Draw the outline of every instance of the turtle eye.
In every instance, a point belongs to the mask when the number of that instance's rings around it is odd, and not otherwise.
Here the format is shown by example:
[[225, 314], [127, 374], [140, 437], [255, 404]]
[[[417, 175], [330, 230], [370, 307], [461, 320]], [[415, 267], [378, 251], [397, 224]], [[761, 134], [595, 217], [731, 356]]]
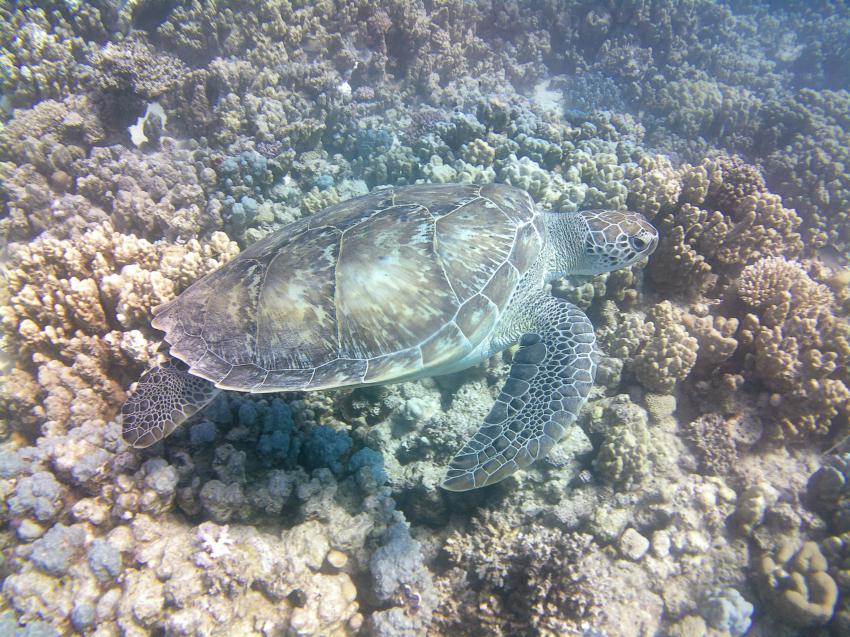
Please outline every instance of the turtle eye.
[[636, 236], [631, 238], [631, 244], [634, 249], [638, 251], [641, 251], [645, 249], [648, 243], [643, 239]]

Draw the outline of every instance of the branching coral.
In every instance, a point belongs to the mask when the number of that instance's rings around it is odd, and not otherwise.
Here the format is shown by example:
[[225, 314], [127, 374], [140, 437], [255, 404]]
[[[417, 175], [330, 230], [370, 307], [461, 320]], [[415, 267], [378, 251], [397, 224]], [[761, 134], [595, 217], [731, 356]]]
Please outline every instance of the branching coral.
[[[721, 156], [715, 159], [706, 159], [699, 165], [685, 165], [674, 172], [664, 160], [646, 160], [630, 172], [631, 195], [629, 201], [638, 209], [651, 215], [660, 214], [656, 221], [661, 234], [660, 245], [650, 264], [650, 272], [657, 284], [693, 296], [706, 291], [716, 283], [717, 276], [733, 274], [738, 267], [764, 257], [781, 255], [796, 256], [802, 251], [802, 241], [797, 229], [801, 221], [794, 211], [783, 206], [780, 198], [768, 191], [758, 170], [737, 158]], [[648, 184], [665, 179], [665, 187], [660, 194], [647, 194]], [[674, 175], [679, 184], [678, 189], [668, 182]]]
[[800, 264], [780, 257], [761, 259], [743, 270], [736, 284], [737, 295], [753, 313], [746, 315], [742, 324], [740, 339], [751, 350], [750, 364], [753, 372], [774, 394], [772, 405], [777, 410], [778, 427], [771, 432], [775, 437], [799, 438], [807, 433], [827, 433], [837, 417], [846, 419], [850, 405], [850, 377], [847, 370], [850, 363], [850, 325], [834, 312], [833, 296], [828, 288], [812, 280]]
[[177, 58], [157, 52], [144, 41], [135, 39], [127, 39], [120, 43], [110, 43], [91, 55], [91, 62], [95, 70], [92, 80], [98, 91], [118, 94], [128, 91], [145, 100], [154, 100], [178, 84], [189, 69]]
[[802, 121], [795, 127], [793, 118], [785, 117], [789, 139], [782, 140], [788, 144], [776, 149], [766, 160], [766, 172], [777, 189], [799, 212], [804, 219], [809, 240], [816, 246], [828, 245], [845, 255], [850, 251], [850, 179], [845, 168], [850, 162], [850, 124], [847, 114], [850, 103], [850, 94], [847, 90], [831, 91], [817, 91], [803, 88], [785, 108], [796, 113]]
[[3, 23], [0, 34], [0, 89], [13, 100], [14, 106], [25, 106], [45, 98], [60, 98], [75, 89], [80, 82], [78, 64], [96, 47], [94, 40], [104, 35], [103, 27], [99, 10], [95, 6], [83, 5], [78, 15], [68, 20], [58, 11], [24, 5], [19, 8], [3, 8]]
[[645, 411], [630, 401], [627, 396], [621, 395], [613, 398], [603, 413], [601, 421], [594, 424], [595, 429], [604, 435], [605, 439], [594, 462], [594, 468], [604, 480], [625, 489], [634, 489], [647, 478], [652, 470], [654, 449]]
[[478, 634], [471, 631], [466, 614], [474, 611], [489, 634], [508, 635], [532, 630], [534, 634], [569, 633], [575, 630], [582, 620], [591, 620], [600, 614], [601, 594], [582, 572], [581, 562], [598, 550], [591, 537], [583, 534], [570, 534], [543, 527], [523, 529], [507, 527], [495, 520], [476, 520], [474, 528], [469, 534], [454, 533], [445, 543], [444, 550], [453, 566], [440, 583], [445, 588], [443, 605], [436, 610], [436, 622], [447, 631], [463, 635]]
[[652, 307], [647, 314], [648, 321], [645, 328], [646, 338], [645, 344], [636, 354], [634, 360], [634, 372], [639, 381], [650, 390], [665, 393], [673, 390], [677, 382], [682, 380], [689, 374], [697, 359], [698, 340], [688, 334], [687, 330], [681, 325], [681, 313], [667, 300]]
[[[221, 232], [203, 244], [195, 240], [183, 245], [154, 244], [135, 236], [116, 232], [107, 221], [90, 229], [77, 239], [57, 239], [46, 234], [30, 244], [16, 244], [7, 274], [11, 294], [7, 305], [0, 309], [7, 343], [19, 352], [19, 374], [32, 374], [47, 394], [43, 416], [61, 428], [74, 410], [81, 416], [93, 412], [103, 417], [123, 394], [111, 370], [131, 364], [136, 370], [154, 357], [156, 341], [148, 326], [148, 316], [152, 307], [171, 298], [198, 277], [216, 268], [239, 251]], [[97, 401], [86, 409], [86, 399]], [[30, 409], [43, 410], [36, 402]], [[151, 335], [147, 339], [139, 329]]]

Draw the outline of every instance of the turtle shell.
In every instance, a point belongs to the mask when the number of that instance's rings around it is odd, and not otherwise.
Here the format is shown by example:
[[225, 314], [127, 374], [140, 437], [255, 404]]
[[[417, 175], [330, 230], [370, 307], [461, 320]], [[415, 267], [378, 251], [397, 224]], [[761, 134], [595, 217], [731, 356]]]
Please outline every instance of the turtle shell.
[[172, 355], [190, 365], [190, 371], [222, 388], [256, 392], [314, 389], [389, 382], [430, 373], [464, 357], [491, 334], [521, 277], [532, 266], [542, 246], [540, 219], [527, 192], [505, 185], [426, 185], [382, 189], [335, 205], [285, 227], [255, 243], [223, 267], [199, 280], [174, 300], [155, 309], [152, 325], [164, 332]]

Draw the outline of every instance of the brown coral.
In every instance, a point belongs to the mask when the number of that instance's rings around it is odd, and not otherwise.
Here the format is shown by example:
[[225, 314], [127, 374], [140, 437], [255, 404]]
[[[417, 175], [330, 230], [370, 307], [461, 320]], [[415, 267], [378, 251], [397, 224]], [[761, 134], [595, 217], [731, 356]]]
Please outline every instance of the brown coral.
[[647, 389], [662, 393], [669, 393], [674, 389], [677, 383], [688, 376], [697, 359], [698, 342], [694, 337], [690, 336], [682, 325], [681, 312], [667, 300], [653, 306], [647, 313], [647, 327], [653, 330], [645, 345], [635, 356], [633, 367], [636, 377]]
[[741, 338], [750, 348], [749, 363], [753, 372], [774, 394], [770, 401], [780, 426], [773, 432], [774, 436], [798, 438], [809, 432], [824, 433], [829, 431], [836, 417], [846, 418], [850, 407], [850, 324], [834, 313], [834, 300], [829, 288], [812, 280], [800, 264], [780, 258], [765, 258], [745, 268], [736, 283], [735, 289], [739, 299], [755, 313], [747, 314], [742, 324]]
[[717, 281], [718, 276], [733, 276], [740, 265], [751, 263], [763, 257], [785, 255], [794, 257], [802, 251], [802, 240], [797, 230], [801, 221], [794, 211], [783, 206], [781, 198], [767, 190], [760, 170], [736, 157], [722, 156], [705, 160], [699, 165], [685, 165], [676, 170], [662, 160], [644, 158], [630, 173], [630, 202], [636, 209], [649, 215], [659, 215], [655, 222], [661, 234], [660, 246], [650, 263], [649, 271], [654, 281], [666, 289], [692, 296], [708, 291]]
[[838, 588], [835, 582], [827, 572], [828, 564], [816, 542], [805, 542], [798, 551], [791, 542], [784, 544], [775, 555], [764, 555], [757, 565], [757, 576], [761, 585], [775, 609], [783, 619], [798, 627], [806, 627], [822, 625], [828, 622], [832, 617], [838, 597]]
[[492, 515], [483, 520], [476, 519], [471, 533], [455, 533], [447, 539], [444, 549], [453, 567], [440, 582], [443, 604], [435, 611], [435, 621], [447, 634], [470, 635], [479, 633], [469, 631], [468, 614], [474, 612], [489, 635], [531, 634], [572, 634], [582, 619], [588, 620], [600, 614], [601, 596], [582, 574], [581, 561], [599, 551], [590, 536], [536, 526], [525, 529], [512, 528]]
[[142, 99], [152, 100], [173, 88], [180, 82], [188, 71], [187, 67], [176, 57], [157, 52], [144, 41], [137, 39], [127, 39], [117, 43], [109, 43], [91, 56], [91, 62], [96, 70], [92, 80], [99, 91], [121, 93], [130, 91]]
[[693, 420], [684, 427], [687, 439], [696, 453], [702, 469], [712, 475], [724, 476], [728, 475], [736, 464], [738, 456], [732, 431], [732, 424], [729, 419], [718, 413], [707, 413]]
[[[217, 233], [204, 245], [195, 239], [183, 245], [154, 243], [115, 231], [107, 221], [90, 229], [77, 239], [57, 239], [46, 233], [30, 244], [14, 244], [7, 274], [10, 293], [8, 303], [0, 309], [6, 344], [18, 352], [18, 376], [38, 383], [46, 394], [43, 408], [38, 401], [29, 403], [29, 411], [37, 410], [35, 421], [47, 421], [51, 429], [61, 428], [72, 417], [72, 411], [94, 404], [93, 412], [101, 416], [124, 395], [116, 380], [126, 381], [155, 355], [158, 339], [149, 329], [147, 319], [151, 307], [170, 299], [195, 279], [216, 268], [237, 254], [239, 248], [222, 233]], [[28, 411], [18, 400], [7, 398], [7, 408], [19, 413]], [[112, 369], [125, 369], [129, 378], [112, 379]]]

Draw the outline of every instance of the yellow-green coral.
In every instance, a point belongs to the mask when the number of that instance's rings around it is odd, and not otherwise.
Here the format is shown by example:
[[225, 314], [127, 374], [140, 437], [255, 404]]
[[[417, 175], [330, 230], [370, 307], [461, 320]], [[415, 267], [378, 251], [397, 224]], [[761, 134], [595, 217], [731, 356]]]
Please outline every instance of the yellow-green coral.
[[735, 273], [741, 264], [749, 264], [763, 257], [784, 255], [797, 256], [802, 250], [802, 240], [797, 230], [801, 222], [795, 211], [783, 206], [781, 198], [767, 190], [760, 172], [736, 157], [720, 156], [695, 165], [686, 164], [674, 171], [668, 161], [657, 158], [644, 158], [629, 171], [630, 205], [650, 216], [658, 215], [655, 221], [661, 236], [660, 246], [651, 260], [649, 271], [655, 281], [666, 289], [692, 296], [706, 292], [716, 284], [719, 276]]
[[827, 571], [828, 563], [815, 542], [808, 541], [797, 551], [792, 543], [785, 543], [775, 555], [764, 555], [758, 563], [757, 571], [761, 584], [776, 611], [783, 619], [800, 628], [823, 625], [831, 619], [838, 599], [838, 587]]
[[58, 239], [46, 233], [29, 244], [16, 244], [7, 270], [10, 298], [0, 310], [6, 346], [18, 352], [18, 369], [12, 373], [26, 385], [37, 382], [46, 394], [43, 408], [36, 394], [24, 403], [13, 400], [13, 408], [29, 422], [34, 410], [51, 431], [60, 430], [71, 416], [78, 425], [87, 405], [96, 405], [89, 414], [103, 419], [124, 395], [112, 369], [138, 368], [155, 358], [159, 338], [149, 328], [148, 320], [152, 307], [169, 300], [196, 279], [213, 270], [237, 254], [239, 248], [222, 233], [214, 233], [208, 242], [193, 240], [185, 244], [152, 243], [132, 235], [117, 233], [107, 221], [72, 239]]

